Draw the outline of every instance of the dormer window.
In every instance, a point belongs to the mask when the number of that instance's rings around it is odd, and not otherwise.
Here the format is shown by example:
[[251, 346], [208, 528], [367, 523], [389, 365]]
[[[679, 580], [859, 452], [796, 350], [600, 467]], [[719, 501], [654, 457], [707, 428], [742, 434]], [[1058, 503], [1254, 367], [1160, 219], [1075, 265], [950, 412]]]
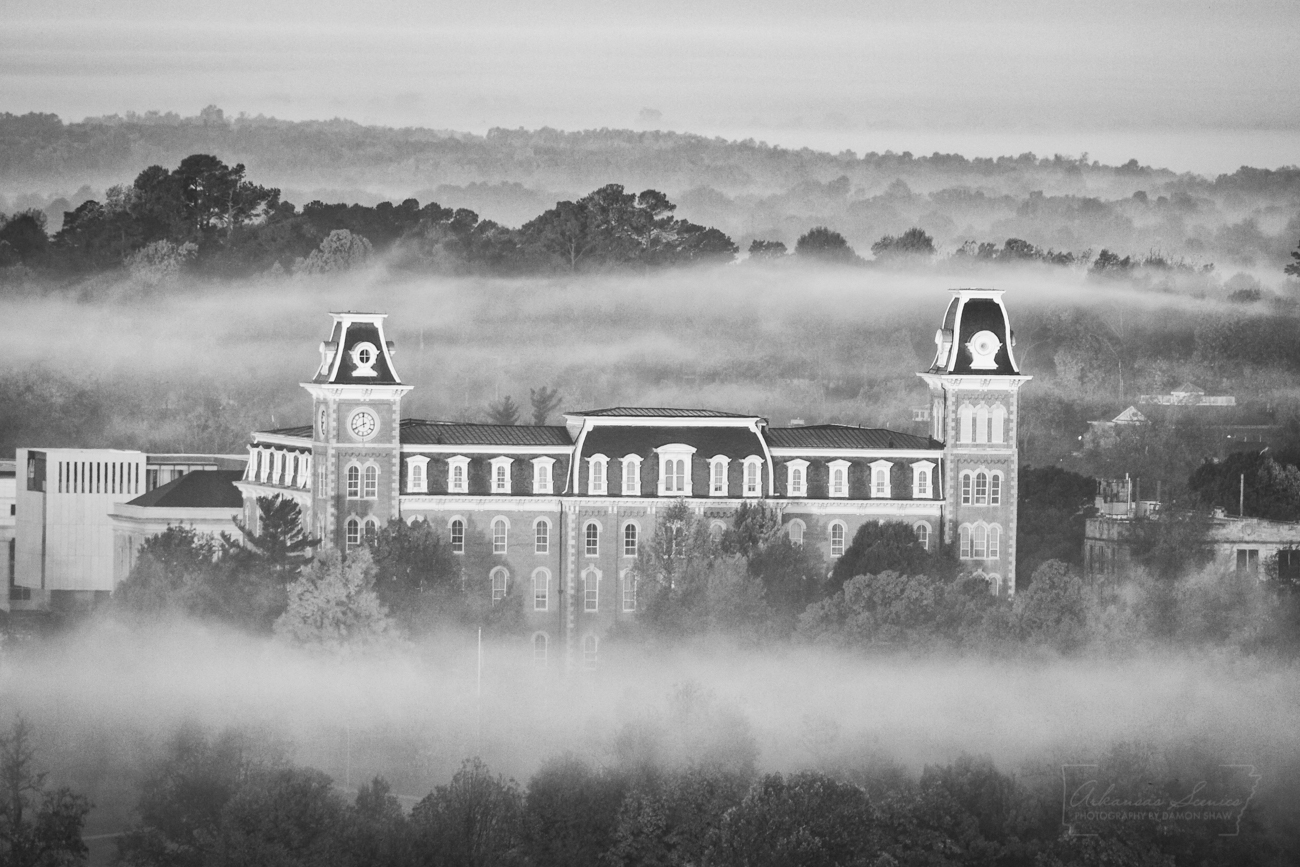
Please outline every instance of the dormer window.
[[759, 497], [762, 492], [762, 469], [763, 459], [757, 456], [750, 456], [744, 459], [744, 497]]
[[548, 457], [540, 457], [532, 459], [533, 469], [533, 494], [549, 494], [553, 492], [552, 476], [555, 459]]
[[425, 456], [414, 456], [407, 459], [407, 491], [414, 493], [426, 493], [428, 489], [427, 482], [427, 467], [429, 458]]
[[669, 444], [656, 449], [659, 455], [659, 483], [658, 496], [692, 496], [691, 461], [696, 448], [683, 444]]
[[845, 460], [837, 460], [828, 463], [829, 475], [829, 482], [828, 489], [830, 498], [847, 498], [849, 494], [849, 475], [850, 463]]
[[796, 497], [806, 496], [807, 490], [806, 486], [808, 461], [800, 459], [796, 459], [786, 462], [786, 480], [787, 496]]
[[607, 474], [608, 458], [601, 453], [588, 458], [588, 495], [605, 495], [607, 491]]
[[913, 499], [928, 499], [933, 498], [933, 472], [936, 465], [930, 461], [919, 461], [911, 464], [913, 476], [912, 493]]
[[468, 469], [470, 458], [462, 456], [448, 457], [448, 492], [453, 493], [466, 493], [468, 489]]
[[489, 461], [491, 469], [491, 493], [496, 494], [511, 494], [511, 466], [514, 459], [502, 456], [494, 458]]
[[640, 472], [642, 459], [639, 455], [630, 454], [622, 458], [622, 493], [626, 496], [639, 496], [641, 492]]
[[354, 368], [352, 374], [359, 377], [373, 377], [377, 376], [374, 366], [378, 358], [378, 351], [374, 344], [367, 342], [360, 342], [355, 344], [350, 353]]
[[710, 459], [710, 496], [723, 497], [728, 496], [728, 477], [729, 457], [718, 455]]
[[891, 475], [892, 463], [885, 460], [878, 460], [870, 464], [871, 474], [871, 498], [890, 498], [892, 494]]

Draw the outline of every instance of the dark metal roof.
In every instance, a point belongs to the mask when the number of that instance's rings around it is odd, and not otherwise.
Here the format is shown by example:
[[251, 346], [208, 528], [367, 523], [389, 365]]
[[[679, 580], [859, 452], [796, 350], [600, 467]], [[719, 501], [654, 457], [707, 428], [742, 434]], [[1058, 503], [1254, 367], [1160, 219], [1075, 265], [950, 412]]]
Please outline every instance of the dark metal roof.
[[266, 434], [289, 437], [294, 437], [307, 439], [311, 439], [313, 432], [313, 427], [310, 425], [302, 425], [255, 432]]
[[432, 445], [436, 444], [465, 445], [569, 446], [573, 443], [565, 426], [531, 426], [429, 421], [417, 419], [405, 419], [401, 422], [400, 437], [402, 444]]
[[156, 508], [241, 508], [243, 503], [242, 495], [234, 483], [243, 477], [243, 472], [235, 470], [204, 470], [188, 473], [170, 482], [129, 501], [128, 505]]
[[739, 419], [754, 418], [755, 416], [705, 409], [659, 408], [644, 407], [615, 407], [574, 413], [570, 415], [601, 417], [653, 417], [676, 418], [734, 418]]
[[769, 445], [775, 448], [803, 448], [814, 449], [829, 448], [871, 450], [921, 450], [942, 449], [942, 444], [930, 438], [888, 430], [835, 424], [824, 424], [785, 428], [767, 428], [765, 434]]

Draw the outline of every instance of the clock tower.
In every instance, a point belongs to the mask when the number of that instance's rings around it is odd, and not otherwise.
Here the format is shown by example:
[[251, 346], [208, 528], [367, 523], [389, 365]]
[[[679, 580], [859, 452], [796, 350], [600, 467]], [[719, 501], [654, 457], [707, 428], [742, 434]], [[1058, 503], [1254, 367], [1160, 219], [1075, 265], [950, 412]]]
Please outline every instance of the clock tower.
[[944, 444], [943, 493], [945, 500], [943, 535], [960, 559], [963, 569], [987, 577], [994, 592], [1012, 596], [1016, 586], [1016, 556], [1018, 452], [1018, 391], [1032, 377], [1021, 375], [1014, 353], [1015, 339], [1000, 290], [955, 289], [936, 337], [936, 357], [929, 370], [920, 374], [930, 388], [932, 436]]
[[312, 464], [312, 531], [324, 541], [342, 549], [357, 545], [397, 515], [400, 477], [400, 400], [412, 387], [402, 384], [393, 364], [394, 347], [384, 335], [384, 313], [333, 313], [334, 324], [328, 340], [320, 344], [320, 366], [312, 381], [301, 384], [313, 397]]

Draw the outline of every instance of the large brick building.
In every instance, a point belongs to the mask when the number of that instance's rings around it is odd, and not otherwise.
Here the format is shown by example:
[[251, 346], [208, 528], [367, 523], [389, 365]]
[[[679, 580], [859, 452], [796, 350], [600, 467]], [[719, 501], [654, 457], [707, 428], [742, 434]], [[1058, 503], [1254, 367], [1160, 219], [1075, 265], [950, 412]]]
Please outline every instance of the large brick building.
[[314, 378], [303, 385], [313, 400], [312, 425], [254, 433], [242, 489], [247, 521], [256, 521], [256, 498], [279, 494], [299, 501], [315, 535], [344, 550], [362, 544], [390, 519], [427, 520], [459, 551], [476, 542], [489, 547], [493, 560], [480, 577], [496, 596], [523, 595], [538, 654], [562, 647], [566, 657], [596, 653], [601, 634], [621, 618], [636, 616], [637, 602], [633, 567], [640, 546], [655, 532], [657, 516], [680, 500], [713, 525], [724, 528], [742, 501], [761, 500], [778, 508], [793, 541], [818, 546], [828, 560], [840, 557], [864, 521], [905, 521], [923, 546], [952, 545], [971, 570], [986, 575], [994, 592], [1015, 593], [1018, 391], [1025, 380], [1014, 359], [1014, 340], [999, 290], [955, 290], [937, 334], [935, 360], [921, 376], [930, 389], [932, 427], [928, 437], [841, 424], [774, 428], [759, 416], [699, 409], [623, 407], [566, 413], [564, 425], [535, 427], [428, 421], [401, 417], [401, 398], [412, 389], [398, 377], [382, 314], [337, 313]]

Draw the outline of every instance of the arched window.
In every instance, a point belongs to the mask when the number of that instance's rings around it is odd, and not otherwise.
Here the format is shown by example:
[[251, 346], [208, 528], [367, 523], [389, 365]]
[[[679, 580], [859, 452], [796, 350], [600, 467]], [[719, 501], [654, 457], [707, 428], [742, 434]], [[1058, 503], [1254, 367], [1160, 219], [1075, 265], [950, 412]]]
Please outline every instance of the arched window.
[[831, 490], [832, 496], [843, 496], [845, 493], [845, 481], [846, 473], [843, 468], [836, 468], [832, 470], [831, 485]]
[[582, 574], [583, 584], [584, 612], [594, 612], [598, 610], [599, 583], [600, 573], [594, 569], [589, 569]]
[[996, 472], [991, 474], [990, 484], [989, 501], [990, 505], [1000, 505], [1001, 499], [1001, 490], [1002, 474]]
[[923, 522], [915, 525], [914, 530], [918, 544], [924, 549], [928, 551], [929, 547], [930, 528], [928, 524]]
[[638, 526], [630, 522], [624, 525], [623, 532], [623, 555], [626, 557], [636, 557], [638, 553]]
[[723, 494], [726, 490], [726, 478], [725, 480], [726, 467], [725, 463], [719, 460], [715, 460], [711, 462], [711, 493], [718, 494]]
[[535, 553], [540, 554], [545, 554], [549, 553], [549, 544], [550, 524], [548, 520], [544, 518], [539, 518], [535, 523]]
[[802, 495], [804, 491], [803, 468], [795, 468], [791, 470], [790, 491], [790, 495]]
[[503, 465], [498, 464], [494, 469], [494, 491], [502, 491], [507, 489], [507, 468]]
[[599, 556], [599, 540], [600, 528], [599, 524], [593, 521], [586, 524], [584, 529], [585, 549], [586, 556], [591, 557]]
[[493, 554], [505, 554], [507, 551], [507, 540], [508, 525], [505, 519], [498, 517], [492, 522]]
[[987, 473], [980, 471], [975, 474], [974, 479], [974, 505], [988, 505], [988, 477]]
[[589, 462], [589, 479], [588, 494], [606, 494], [606, 459], [602, 456], [593, 456]]
[[987, 555], [988, 559], [998, 559], [1000, 555], [1000, 527], [996, 525], [988, 527], [988, 550]]
[[538, 568], [533, 573], [532, 577], [533, 583], [534, 611], [548, 611], [550, 573], [545, 568]]
[[636, 588], [637, 581], [635, 573], [629, 570], [624, 572], [622, 577], [623, 583], [623, 594], [622, 607], [624, 612], [634, 612], [636, 609]]
[[990, 426], [989, 408], [982, 403], [975, 411], [975, 441], [978, 443], [985, 443], [989, 442]]
[[996, 403], [991, 410], [991, 431], [990, 442], [995, 443], [1004, 443], [1006, 440], [1006, 408], [1000, 403]]
[[666, 462], [667, 475], [666, 482], [666, 490], [673, 493], [681, 493], [685, 491], [685, 459], [679, 458], [671, 459]]
[[990, 573], [985, 576], [989, 583], [991, 595], [1001, 596], [1002, 582], [1002, 577], [996, 573]]
[[418, 459], [411, 459], [408, 465], [409, 466], [408, 489], [413, 492], [425, 492], [427, 488], [425, 463]]
[[968, 472], [961, 474], [961, 505], [972, 505], [972, 474]]
[[624, 495], [639, 496], [641, 491], [640, 482], [640, 472], [641, 458], [636, 455], [629, 454], [622, 459], [623, 484], [622, 489]]
[[887, 469], [879, 468], [873, 472], [874, 480], [874, 496], [879, 497], [883, 497], [888, 496], [889, 490], [889, 474]]
[[761, 492], [761, 459], [755, 457], [751, 457], [746, 459], [744, 466], [745, 472], [745, 496], [758, 496]]
[[716, 520], [711, 522], [709, 532], [711, 540], [714, 544], [720, 543], [727, 529], [725, 523]]
[[839, 557], [844, 554], [845, 544], [846, 526], [841, 522], [837, 521], [830, 524], [830, 545], [832, 557]]
[[800, 546], [803, 544], [806, 526], [802, 520], [794, 519], [788, 525], [787, 530], [789, 538], [792, 544]]
[[502, 567], [494, 567], [490, 573], [491, 594], [493, 603], [499, 602], [507, 596], [508, 583], [508, 573], [506, 569]]
[[355, 518], [349, 518], [346, 523], [346, 547], [350, 549], [357, 547], [360, 543], [361, 536], [360, 531], [360, 522]]
[[972, 559], [986, 559], [987, 555], [987, 529], [985, 525], [981, 524], [977, 524], [973, 527], [972, 540]]
[[598, 638], [594, 635], [588, 634], [583, 639], [583, 659], [584, 667], [589, 670], [593, 670], [597, 667], [598, 657]]
[[930, 478], [928, 470], [922, 469], [917, 472], [917, 478], [916, 489], [914, 492], [914, 497], [922, 498], [926, 498], [930, 497]]
[[535, 666], [539, 668], [545, 668], [547, 664], [548, 638], [546, 634], [539, 632], [534, 635], [533, 640], [533, 661]]
[[360, 478], [360, 468], [355, 465], [349, 465], [346, 471], [346, 480], [347, 498], [352, 499], [359, 499], [361, 495]]
[[969, 525], [962, 525], [959, 529], [959, 558], [964, 560], [971, 559], [971, 529]]
[[364, 473], [364, 483], [363, 498], [368, 499], [377, 499], [378, 477], [378, 471], [377, 467], [370, 465], [365, 468]]
[[465, 479], [465, 464], [457, 463], [451, 465], [450, 491], [455, 492], [463, 492], [466, 490]]
[[373, 518], [368, 518], [364, 523], [363, 527], [364, 533], [364, 539], [367, 545], [372, 545], [376, 541], [378, 529], [378, 522]]
[[465, 550], [465, 522], [458, 518], [451, 520], [449, 527], [449, 533], [452, 551], [457, 554], [463, 554]]
[[974, 438], [973, 434], [974, 420], [974, 408], [968, 403], [963, 403], [959, 409], [958, 413], [959, 419], [959, 432], [958, 441], [964, 443], [972, 442]]

